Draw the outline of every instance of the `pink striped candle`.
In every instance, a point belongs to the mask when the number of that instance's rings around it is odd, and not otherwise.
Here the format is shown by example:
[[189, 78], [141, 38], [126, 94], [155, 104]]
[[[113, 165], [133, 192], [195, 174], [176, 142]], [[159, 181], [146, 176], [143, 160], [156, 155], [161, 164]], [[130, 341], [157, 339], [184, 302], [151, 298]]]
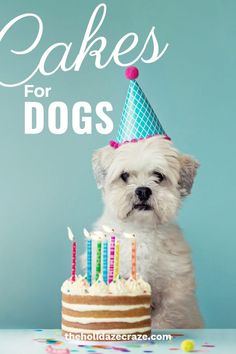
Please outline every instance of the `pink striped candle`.
[[71, 275], [72, 273], [71, 278], [72, 282], [76, 281], [75, 280], [76, 274], [76, 241], [73, 241], [72, 246], [72, 270]]
[[74, 282], [76, 278], [76, 247], [77, 247], [75, 239], [73, 234], [70, 228], [68, 227], [67, 226], [68, 233], [68, 237], [69, 239], [72, 243], [72, 258], [71, 275], [71, 281]]
[[114, 266], [115, 250], [115, 245], [116, 239], [115, 235], [113, 235], [111, 236], [110, 249], [110, 256], [109, 273], [109, 278], [108, 282], [111, 283], [113, 281], [114, 273]]

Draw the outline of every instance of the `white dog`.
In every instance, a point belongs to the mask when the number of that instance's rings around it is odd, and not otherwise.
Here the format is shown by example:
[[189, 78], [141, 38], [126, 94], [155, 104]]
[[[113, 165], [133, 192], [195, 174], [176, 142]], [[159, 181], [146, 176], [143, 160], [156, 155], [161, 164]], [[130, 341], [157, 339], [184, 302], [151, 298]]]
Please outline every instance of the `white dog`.
[[[202, 322], [195, 297], [195, 284], [190, 251], [183, 237], [180, 229], [174, 222], [175, 216], [183, 198], [190, 193], [198, 164], [191, 157], [180, 154], [174, 147], [172, 143], [160, 136], [150, 138], [133, 143], [126, 143], [117, 149], [107, 146], [96, 151], [93, 158], [93, 167], [98, 187], [102, 190], [105, 207], [103, 215], [96, 224], [96, 229], [101, 229], [102, 225], [109, 225], [115, 228], [117, 236], [121, 236], [123, 232], [135, 233], [137, 241], [137, 259], [138, 271], [146, 281], [150, 282], [152, 289], [152, 328], [202, 328]], [[122, 275], [128, 276], [130, 271], [130, 245], [123, 244], [121, 264]]]

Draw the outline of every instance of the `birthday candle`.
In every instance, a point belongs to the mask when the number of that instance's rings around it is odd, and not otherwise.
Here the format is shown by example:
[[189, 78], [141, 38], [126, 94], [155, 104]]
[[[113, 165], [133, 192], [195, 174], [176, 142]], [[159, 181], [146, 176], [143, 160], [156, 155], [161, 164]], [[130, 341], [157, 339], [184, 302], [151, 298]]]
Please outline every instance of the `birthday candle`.
[[[116, 239], [115, 235], [111, 235], [110, 248], [110, 252], [109, 259], [110, 257], [109, 264], [109, 276], [108, 283], [110, 283], [113, 281], [114, 275], [114, 267], [115, 249]], [[106, 225], [102, 225], [102, 227], [105, 232], [110, 234], [114, 232], [115, 230], [109, 226]]]
[[119, 267], [120, 251], [120, 243], [117, 239], [115, 247], [115, 264], [114, 279], [116, 279], [119, 274]]
[[132, 261], [131, 274], [133, 279], [136, 279], [136, 241], [134, 237], [132, 240]]
[[92, 283], [92, 239], [88, 239], [87, 242], [87, 281], [89, 284], [90, 286]]
[[114, 263], [115, 247], [115, 242], [116, 238], [113, 234], [111, 237], [110, 248], [110, 258], [109, 275], [109, 282], [110, 284], [113, 280], [114, 272]]
[[71, 281], [73, 282], [75, 281], [76, 273], [76, 246], [77, 248], [76, 242], [74, 238], [74, 236], [70, 228], [68, 226], [67, 228], [68, 232], [68, 236], [70, 240], [71, 242], [72, 240], [72, 258], [71, 275]]
[[101, 240], [98, 240], [97, 243], [97, 249], [96, 264], [96, 280], [98, 279], [101, 272], [101, 244], [102, 246]]
[[106, 238], [103, 242], [103, 279], [106, 284], [107, 284], [108, 276], [108, 242]]
[[127, 238], [132, 239], [131, 250], [131, 275], [133, 279], [136, 279], [137, 270], [136, 269], [136, 243], [135, 234], [125, 233], [124, 232], [124, 236]]
[[90, 286], [92, 283], [92, 240], [89, 232], [84, 228], [83, 233], [84, 231], [84, 235], [87, 239], [87, 281], [89, 284]]

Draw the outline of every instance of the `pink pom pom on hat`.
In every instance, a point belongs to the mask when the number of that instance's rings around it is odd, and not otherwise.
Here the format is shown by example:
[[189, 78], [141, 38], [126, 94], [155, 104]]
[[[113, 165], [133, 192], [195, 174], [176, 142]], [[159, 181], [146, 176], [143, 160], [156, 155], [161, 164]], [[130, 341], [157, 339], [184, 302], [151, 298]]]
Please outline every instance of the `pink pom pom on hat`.
[[138, 68], [134, 66], [126, 67], [125, 74], [126, 78], [130, 81], [121, 120], [119, 127], [117, 136], [115, 142], [114, 140], [110, 142], [110, 146], [117, 150], [121, 145], [132, 142], [132, 143], [158, 135], [163, 137], [164, 139], [171, 140], [167, 135], [164, 130], [157, 116], [151, 106], [148, 100], [136, 80], [139, 76], [139, 72]]
[[136, 80], [134, 79], [138, 78], [139, 74], [139, 72], [138, 68], [134, 66], [129, 66], [131, 67], [127, 67], [125, 71], [125, 75], [127, 79], [132, 80]]

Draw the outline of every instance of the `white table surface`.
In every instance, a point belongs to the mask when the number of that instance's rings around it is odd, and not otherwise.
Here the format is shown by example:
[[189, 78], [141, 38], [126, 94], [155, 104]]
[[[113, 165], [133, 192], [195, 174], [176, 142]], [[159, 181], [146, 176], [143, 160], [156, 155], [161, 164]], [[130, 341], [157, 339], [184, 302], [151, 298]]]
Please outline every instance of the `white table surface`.
[[[152, 353], [160, 353], [160, 354], [177, 352], [178, 353], [184, 353], [180, 348], [180, 343], [185, 339], [191, 339], [195, 341], [195, 348], [194, 353], [229, 354], [236, 354], [236, 329], [222, 329], [186, 330], [160, 331], [157, 333], [170, 333], [179, 334], [179, 336], [175, 336], [171, 341], [165, 342], [156, 341], [156, 342], [115, 343], [103, 343], [106, 347], [100, 348], [95, 344], [91, 345], [73, 344], [66, 342], [62, 336], [60, 330], [49, 329], [36, 329], [34, 330], [0, 330], [0, 354], [45, 354], [47, 346], [50, 345], [56, 349], [69, 348], [71, 353], [92, 354], [109, 354], [114, 352], [118, 354], [127, 353], [145, 354]], [[96, 344], [101, 346], [101, 343]]]

